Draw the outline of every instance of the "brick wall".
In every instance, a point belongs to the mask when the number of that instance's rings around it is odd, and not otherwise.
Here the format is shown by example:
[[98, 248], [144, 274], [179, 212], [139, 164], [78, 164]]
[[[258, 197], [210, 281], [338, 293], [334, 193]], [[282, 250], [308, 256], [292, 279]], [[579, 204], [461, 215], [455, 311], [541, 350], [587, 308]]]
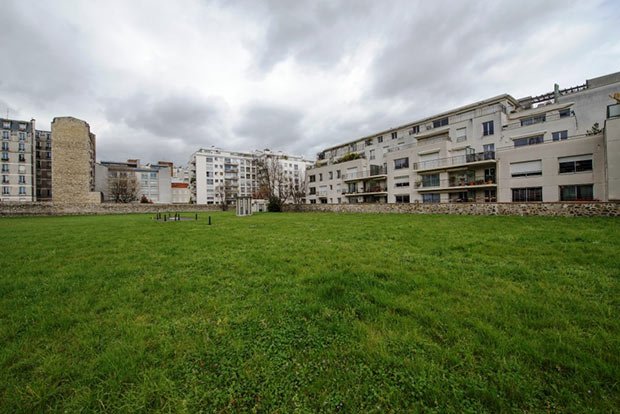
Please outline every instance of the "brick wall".
[[620, 203], [605, 203], [601, 202], [585, 203], [559, 203], [450, 203], [428, 204], [421, 203], [415, 204], [318, 204], [288, 205], [284, 206], [285, 211], [320, 212], [347, 213], [397, 213], [420, 214], [446, 214], [469, 215], [514, 215], [523, 216], [527, 215], [546, 216], [611, 216], [616, 217], [620, 216]]

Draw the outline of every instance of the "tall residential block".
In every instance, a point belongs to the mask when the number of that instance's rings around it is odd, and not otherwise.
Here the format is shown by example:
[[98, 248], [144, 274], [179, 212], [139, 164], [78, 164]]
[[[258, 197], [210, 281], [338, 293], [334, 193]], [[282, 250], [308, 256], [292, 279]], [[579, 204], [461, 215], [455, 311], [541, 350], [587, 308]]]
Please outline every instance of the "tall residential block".
[[[102, 193], [104, 201], [115, 201], [120, 196], [119, 191], [133, 193], [138, 201], [144, 196], [149, 202], [156, 203], [172, 203], [172, 172], [175, 168], [171, 162], [164, 161], [160, 161], [156, 164], [150, 164], [142, 165], [138, 159], [132, 159], [125, 162], [105, 161], [96, 164], [96, 190]], [[119, 182], [123, 183], [122, 188], [118, 188]]]
[[206, 149], [201, 149], [193, 154], [190, 163], [190, 189], [192, 197], [196, 204], [230, 204], [235, 202], [237, 196], [247, 197], [255, 195], [259, 189], [260, 173], [257, 163], [266, 157], [270, 157], [276, 159], [280, 165], [283, 176], [294, 185], [303, 186], [306, 168], [313, 164], [300, 156], [288, 155], [281, 152], [261, 151], [248, 152], [228, 151], [213, 147]]
[[52, 155], [52, 201], [56, 203], [101, 203], [101, 193], [94, 192], [95, 186], [95, 135], [90, 132], [90, 126], [84, 121], [71, 117], [55, 117], [51, 126]]
[[556, 85], [554, 91], [537, 96], [518, 99], [506, 94], [470, 104], [328, 148], [319, 153], [315, 166], [307, 172], [308, 203], [338, 204], [343, 203], [536, 202], [555, 202], [617, 199], [619, 153], [616, 103], [610, 95], [620, 92], [620, 72], [588, 80], [584, 84], [562, 89]]
[[2, 191], [0, 197], [0, 201], [7, 202], [30, 202], [35, 201], [36, 197], [35, 187], [34, 152], [33, 148], [34, 144], [35, 123], [34, 120], [26, 121], [7, 119], [0, 119], [0, 129], [2, 134], [1, 143], [1, 156], [0, 160], [2, 181], [1, 180]]

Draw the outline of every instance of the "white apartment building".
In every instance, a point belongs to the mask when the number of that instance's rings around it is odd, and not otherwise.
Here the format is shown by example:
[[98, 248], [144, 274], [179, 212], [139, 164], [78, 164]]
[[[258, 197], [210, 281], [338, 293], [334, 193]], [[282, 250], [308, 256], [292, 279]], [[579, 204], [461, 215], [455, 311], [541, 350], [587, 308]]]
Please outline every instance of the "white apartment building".
[[211, 204], [234, 203], [236, 196], [254, 196], [259, 189], [259, 173], [256, 162], [263, 157], [275, 157], [281, 165], [284, 176], [293, 183], [304, 184], [306, 168], [313, 163], [299, 156], [288, 155], [281, 152], [274, 153], [268, 150], [249, 152], [228, 151], [212, 147], [207, 149], [201, 149], [193, 154], [190, 163], [190, 188], [193, 198], [197, 204]]
[[104, 201], [113, 201], [113, 197], [110, 190], [110, 183], [114, 180], [121, 177], [125, 178], [130, 177], [134, 179], [138, 189], [137, 194], [139, 201], [144, 195], [150, 202], [167, 204], [172, 202], [172, 185], [171, 173], [172, 175], [171, 163], [165, 162], [160, 162], [156, 164], [150, 164], [142, 165], [139, 160], [134, 160], [123, 162], [103, 161], [96, 164], [96, 191], [100, 191], [103, 195]]
[[35, 153], [34, 148], [34, 139], [35, 133], [34, 120], [28, 121], [5, 119], [0, 119], [1, 143], [1, 150], [0, 165], [2, 178], [0, 200], [4, 202], [31, 202], [36, 200], [36, 178], [34, 166]]
[[620, 72], [586, 81], [583, 85], [562, 90], [556, 85], [554, 92], [517, 100], [507, 94], [501, 95], [326, 149], [320, 153], [314, 167], [307, 172], [308, 203], [382, 203], [493, 202], [609, 200], [610, 177], [607, 166], [620, 156], [613, 148], [616, 137], [610, 135], [613, 127], [604, 133], [596, 130], [595, 123], [602, 129], [607, 122], [615, 122], [616, 103], [609, 95], [620, 90]]

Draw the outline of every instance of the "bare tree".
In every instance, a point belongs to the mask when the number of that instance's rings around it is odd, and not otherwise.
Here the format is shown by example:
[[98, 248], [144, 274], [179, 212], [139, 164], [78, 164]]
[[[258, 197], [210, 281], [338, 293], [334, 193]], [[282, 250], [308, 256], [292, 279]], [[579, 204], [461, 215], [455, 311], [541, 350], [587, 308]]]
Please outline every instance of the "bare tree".
[[255, 194], [261, 195], [268, 200], [268, 211], [281, 211], [281, 207], [291, 196], [292, 187], [290, 179], [285, 175], [283, 167], [280, 161], [281, 157], [271, 154], [265, 154], [256, 161], [258, 183], [259, 187]]
[[109, 190], [112, 200], [117, 203], [128, 203], [137, 200], [138, 196], [138, 184], [134, 174], [119, 173], [119, 175], [110, 179], [109, 184]]
[[219, 197], [220, 205], [222, 211], [227, 211], [228, 207], [227, 200], [227, 193], [226, 189], [225, 184], [223, 181], [222, 183], [215, 187], [216, 195], [216, 197]]
[[289, 181], [290, 189], [290, 197], [292, 202], [296, 205], [303, 204], [306, 196], [306, 185], [305, 180], [301, 180], [297, 185], [293, 181]]

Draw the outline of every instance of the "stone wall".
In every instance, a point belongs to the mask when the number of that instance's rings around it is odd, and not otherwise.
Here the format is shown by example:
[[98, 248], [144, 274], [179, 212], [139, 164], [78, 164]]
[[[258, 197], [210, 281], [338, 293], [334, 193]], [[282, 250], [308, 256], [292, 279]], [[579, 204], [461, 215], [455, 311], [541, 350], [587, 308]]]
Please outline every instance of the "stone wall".
[[101, 201], [101, 194], [93, 192], [94, 184], [95, 136], [90, 131], [89, 125], [84, 121], [71, 117], [56, 117], [52, 123], [52, 199], [54, 203], [96, 203]]
[[557, 202], [559, 203], [449, 203], [427, 204], [422, 203], [404, 204], [320, 204], [284, 205], [284, 211], [318, 212], [347, 213], [397, 213], [420, 214], [445, 214], [468, 215], [507, 215], [524, 216], [528, 215], [545, 216], [564, 216], [568, 217], [579, 216], [609, 216], [616, 217], [620, 216], [620, 203], [610, 203], [599, 202], [583, 203], [579, 202], [569, 203]]
[[[42, 203], [4, 203], [0, 204], [0, 216], [45, 216], [68, 215], [94, 215], [147, 213], [166, 212], [174, 213], [220, 211], [222, 207], [214, 205], [201, 205], [187, 204], [183, 205], [167, 204], [121, 204], [111, 203], [91, 204], [87, 203], [77, 204], [40, 202]], [[234, 210], [234, 205], [229, 208]]]

